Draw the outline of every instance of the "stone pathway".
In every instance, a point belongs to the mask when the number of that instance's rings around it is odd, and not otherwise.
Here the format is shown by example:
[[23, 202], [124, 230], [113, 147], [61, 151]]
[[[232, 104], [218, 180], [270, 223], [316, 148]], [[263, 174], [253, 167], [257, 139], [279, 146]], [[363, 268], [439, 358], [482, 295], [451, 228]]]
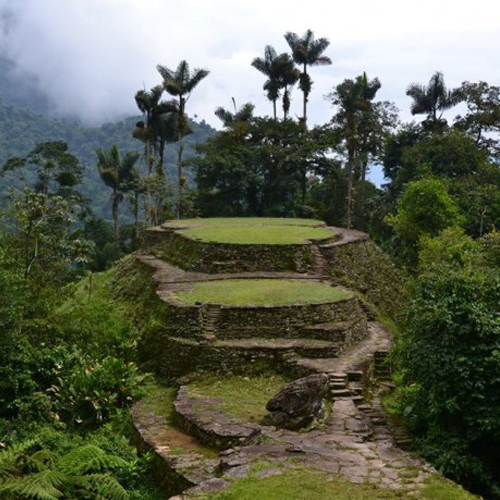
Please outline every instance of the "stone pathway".
[[[219, 462], [215, 468], [212, 461], [207, 462], [213, 477], [207, 477], [207, 463], [196, 458], [187, 466], [185, 457], [181, 464], [189, 473], [190, 483], [198, 476], [201, 481], [189, 491], [204, 492], [221, 489], [228, 483], [223, 479], [245, 477], [251, 465], [258, 461], [272, 461], [275, 467], [278, 463], [285, 467], [298, 464], [323, 470], [335, 477], [341, 476], [355, 483], [367, 483], [403, 491], [409, 496], [415, 493], [428, 477], [436, 472], [421, 459], [398, 447], [398, 439], [403, 443], [405, 435], [395, 434], [388, 422], [380, 402], [380, 394], [376, 391], [371, 404], [365, 403], [360, 393], [363, 389], [362, 380], [368, 370], [373, 371], [374, 354], [388, 348], [390, 343], [390, 335], [379, 323], [369, 323], [370, 333], [369, 337], [337, 358], [325, 359], [302, 359], [302, 364], [315, 373], [326, 372], [330, 378], [333, 398], [328, 416], [317, 428], [307, 432], [297, 432], [245, 423], [231, 416], [221, 414], [219, 400], [207, 398], [190, 403], [186, 388], [180, 388], [176, 404], [182, 428], [205, 442], [226, 450], [221, 452]], [[205, 473], [195, 473], [193, 467], [197, 460]], [[262, 442], [252, 444], [258, 434]], [[187, 491], [183, 496], [175, 498], [190, 498]], [[160, 438], [159, 448], [164, 447]]]

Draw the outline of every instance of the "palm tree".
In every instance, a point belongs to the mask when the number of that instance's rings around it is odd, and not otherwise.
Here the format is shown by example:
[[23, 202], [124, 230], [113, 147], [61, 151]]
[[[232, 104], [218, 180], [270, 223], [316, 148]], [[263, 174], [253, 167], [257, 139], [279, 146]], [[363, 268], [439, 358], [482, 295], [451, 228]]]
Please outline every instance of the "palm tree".
[[[177, 104], [175, 100], [165, 101], [160, 100], [164, 90], [162, 85], [154, 86], [150, 91], [140, 90], [135, 95], [135, 100], [138, 107], [144, 115], [144, 120], [137, 123], [132, 135], [136, 138], [145, 143], [145, 155], [147, 167], [147, 173], [149, 177], [152, 172], [154, 160], [154, 156], [158, 155], [157, 171], [160, 176], [164, 176], [163, 165], [165, 142], [169, 139], [174, 142], [171, 136], [174, 132], [168, 130], [170, 135], [165, 133], [165, 122], [171, 121], [171, 117], [177, 112]], [[147, 223], [151, 223], [152, 218], [151, 199], [151, 194], [148, 186], [146, 217]]]
[[304, 96], [303, 105], [303, 120], [305, 126], [307, 121], [307, 107], [308, 97], [311, 91], [312, 85], [312, 81], [307, 71], [308, 65], [328, 65], [333, 63], [330, 58], [322, 54], [330, 44], [329, 40], [325, 38], [315, 39], [313, 32], [309, 30], [301, 37], [295, 33], [291, 32], [287, 32], [284, 36], [292, 51], [292, 55], [295, 62], [303, 68], [300, 77], [299, 86], [302, 91]]
[[234, 98], [232, 98], [234, 112], [233, 112], [222, 107], [218, 107], [215, 111], [215, 115], [221, 120], [225, 128], [233, 134], [237, 138], [241, 138], [245, 137], [249, 129], [249, 125], [254, 117], [253, 113], [255, 106], [251, 103], [248, 102], [241, 106], [239, 110], [237, 108], [236, 103]]
[[177, 117], [178, 141], [179, 145], [178, 150], [178, 159], [177, 163], [178, 171], [178, 197], [177, 216], [181, 219], [182, 203], [182, 188], [184, 180], [182, 174], [183, 136], [186, 135], [188, 128], [187, 117], [185, 113], [186, 104], [190, 97], [193, 90], [210, 72], [205, 69], [194, 69], [191, 73], [188, 61], [182, 60], [174, 71], [160, 65], [156, 67], [163, 79], [163, 87], [169, 94], [178, 98]]
[[284, 119], [287, 119], [290, 106], [290, 88], [299, 80], [300, 72], [295, 68], [293, 59], [288, 54], [284, 53], [276, 58], [276, 65], [278, 74], [277, 79], [280, 87], [284, 89], [283, 96], [283, 105]]
[[266, 76], [269, 78], [264, 84], [263, 88], [267, 93], [267, 97], [273, 104], [273, 116], [276, 121], [277, 117], [277, 111], [276, 104], [280, 94], [280, 90], [281, 86], [278, 80], [279, 78], [279, 71], [277, 62], [278, 56], [275, 50], [272, 46], [269, 45], [265, 47], [264, 58], [257, 57], [252, 61], [251, 65]]
[[352, 228], [352, 214], [354, 202], [354, 184], [364, 167], [360, 163], [359, 153], [363, 153], [364, 132], [363, 127], [366, 121], [370, 116], [372, 111], [372, 102], [381, 85], [377, 78], [370, 81], [365, 72], [354, 80], [347, 79], [336, 87], [335, 92], [330, 95], [333, 103], [340, 108], [335, 119], [341, 127], [346, 142], [347, 156], [347, 174], [348, 178], [347, 195], [347, 228]]
[[215, 111], [215, 114], [222, 122], [225, 128], [232, 128], [235, 124], [240, 122], [244, 123], [248, 123], [253, 117], [253, 112], [255, 107], [251, 102], [245, 103], [238, 111], [236, 104], [234, 97], [233, 96], [232, 100], [234, 112], [233, 112], [222, 107], [218, 107]]
[[427, 118], [423, 121], [423, 126], [434, 132], [440, 132], [446, 127], [447, 121], [441, 117], [443, 112], [457, 104], [461, 101], [459, 90], [448, 90], [445, 84], [442, 72], [437, 72], [431, 77], [428, 86], [414, 83], [408, 87], [406, 94], [412, 98], [411, 112], [413, 115], [420, 114], [426, 114]]
[[112, 213], [114, 224], [114, 233], [117, 241], [119, 238], [119, 205], [123, 198], [123, 193], [129, 189], [130, 184], [134, 179], [134, 167], [141, 155], [136, 152], [129, 152], [122, 158], [119, 152], [118, 148], [115, 143], [108, 152], [100, 148], [96, 150], [97, 158], [97, 167], [100, 175], [105, 184], [112, 189], [111, 202], [112, 200]]
[[136, 93], [135, 98], [138, 108], [142, 111], [145, 116], [145, 122], [138, 122], [134, 131], [133, 136], [145, 142], [146, 146], [146, 154], [148, 162], [148, 175], [152, 170], [153, 156], [151, 153], [151, 149], [158, 153], [159, 161], [162, 169], [164, 146], [165, 142], [174, 142], [171, 123], [175, 121], [174, 117], [178, 110], [177, 102], [175, 100], [165, 101], [161, 101], [161, 96], [164, 90], [162, 84], [152, 88], [149, 92], [141, 90]]

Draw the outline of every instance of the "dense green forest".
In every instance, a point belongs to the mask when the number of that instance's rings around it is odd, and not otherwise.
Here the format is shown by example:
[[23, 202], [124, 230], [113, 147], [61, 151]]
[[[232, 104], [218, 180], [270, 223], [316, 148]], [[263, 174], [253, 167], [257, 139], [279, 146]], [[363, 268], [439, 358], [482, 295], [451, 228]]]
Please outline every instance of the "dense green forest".
[[[135, 151], [143, 151], [142, 144], [131, 136], [135, 125], [141, 118], [140, 116], [131, 117], [115, 122], [96, 127], [85, 126], [73, 120], [57, 120], [36, 112], [29, 108], [7, 103], [8, 93], [0, 103], [0, 163], [4, 164], [10, 157], [26, 155], [36, 144], [48, 141], [63, 141], [67, 143], [71, 152], [77, 157], [84, 170], [81, 188], [82, 194], [88, 198], [91, 207], [98, 216], [111, 220], [108, 190], [101, 181], [96, 166], [97, 161], [96, 148], [107, 148], [112, 144], [116, 144], [122, 152]], [[190, 122], [194, 133], [186, 138], [186, 157], [192, 156], [194, 144], [202, 143], [216, 131], [202, 120], [200, 123]], [[173, 177], [176, 155], [176, 151], [172, 146], [166, 148], [165, 159], [167, 174]], [[4, 176], [0, 185], [0, 194], [4, 194], [7, 187], [17, 184], [15, 176]]]
[[[0, 105], [0, 164], [4, 165], [0, 193], [4, 197], [0, 219], [0, 447], [0, 491], [9, 499], [32, 498], [71, 498], [131, 498], [153, 500], [162, 496], [150, 478], [150, 456], [140, 457], [127, 440], [128, 408], [149, 384], [135, 348], [141, 332], [136, 318], [145, 314], [137, 298], [123, 293], [123, 277], [112, 262], [140, 245], [140, 228], [177, 216], [253, 216], [314, 217], [335, 225], [367, 231], [396, 262], [407, 281], [405, 308], [392, 318], [398, 331], [393, 363], [398, 367], [389, 411], [407, 422], [422, 455], [452, 479], [490, 498], [500, 498], [500, 294], [500, 141], [500, 88], [485, 82], [468, 82], [449, 90], [441, 73], [433, 73], [427, 83], [410, 83], [405, 93], [412, 99], [411, 112], [422, 121], [402, 123], [395, 105], [376, 97], [383, 83], [365, 73], [343, 79], [324, 99], [333, 109], [328, 123], [312, 126], [308, 121], [308, 97], [313, 90], [314, 65], [329, 65], [328, 41], [307, 32], [302, 36], [286, 34], [291, 53], [279, 54], [268, 45], [263, 56], [248, 62], [265, 77], [263, 88], [269, 100], [270, 116], [255, 116], [252, 102], [226, 109], [213, 105], [223, 127], [218, 133], [205, 123], [189, 121], [189, 96], [196, 100], [196, 87], [211, 76], [207, 70], [191, 69], [185, 60], [173, 69], [159, 66], [158, 86], [134, 95], [142, 115], [95, 128], [46, 117], [34, 111], [5, 102]], [[302, 117], [290, 118], [290, 94], [295, 85], [303, 100]], [[387, 183], [379, 188], [366, 179], [373, 165], [382, 166]], [[447, 120], [455, 106], [461, 102], [463, 113]], [[145, 288], [145, 283], [128, 283], [129, 288]], [[108, 269], [100, 276], [92, 271]]]

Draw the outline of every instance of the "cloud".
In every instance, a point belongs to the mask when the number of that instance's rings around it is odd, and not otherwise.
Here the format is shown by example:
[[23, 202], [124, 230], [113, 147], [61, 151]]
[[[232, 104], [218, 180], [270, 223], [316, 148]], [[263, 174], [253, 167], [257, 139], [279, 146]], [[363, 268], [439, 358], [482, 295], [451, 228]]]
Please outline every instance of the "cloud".
[[[264, 77], [250, 66], [251, 59], [263, 53], [265, 45], [273, 44], [279, 52], [288, 49], [282, 35], [289, 30], [301, 33], [310, 28], [319, 36], [326, 36], [332, 41], [328, 53], [335, 62], [332, 66], [313, 68], [311, 74], [315, 83], [310, 102], [310, 121], [321, 122], [331, 117], [331, 108], [322, 96], [345, 78], [351, 78], [366, 70], [370, 77], [378, 76], [382, 82], [381, 98], [395, 101], [408, 118], [409, 99], [405, 95], [406, 86], [413, 81], [426, 83], [434, 71], [442, 70], [449, 85], [454, 86], [465, 80], [484, 80], [500, 85], [500, 67], [495, 63], [500, 39], [500, 6], [496, 1], [484, 0], [478, 9], [464, 1], [451, 3], [443, 0], [421, 0], [414, 11], [409, 12], [407, 2], [388, 0], [351, 2], [344, 5], [314, 0], [308, 2], [248, 0], [69, 0], [0, 0], [1, 12], [10, 12], [13, 20], [7, 24], [3, 16], [0, 43], [7, 55], [17, 63], [17, 72], [34, 74], [42, 91], [48, 96], [55, 114], [74, 115], [89, 123], [99, 123], [136, 112], [133, 96], [138, 89], [159, 84], [160, 78], [155, 68], [158, 63], [174, 69], [181, 59], [187, 59], [193, 67], [207, 67], [212, 73], [193, 93], [187, 111], [217, 126], [219, 122], [212, 112], [218, 105], [229, 106], [233, 96], [239, 104], [253, 100], [259, 114], [271, 114], [271, 108], [262, 91]], [[301, 95], [297, 88], [293, 94], [292, 115], [301, 113]]]

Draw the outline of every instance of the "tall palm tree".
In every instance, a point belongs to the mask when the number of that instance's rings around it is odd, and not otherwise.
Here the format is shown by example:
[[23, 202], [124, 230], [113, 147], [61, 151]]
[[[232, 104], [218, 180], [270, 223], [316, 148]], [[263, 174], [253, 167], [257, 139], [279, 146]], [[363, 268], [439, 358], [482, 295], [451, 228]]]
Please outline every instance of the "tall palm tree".
[[145, 116], [145, 122], [139, 122], [134, 131], [134, 137], [143, 141], [146, 145], [146, 153], [148, 168], [148, 174], [151, 174], [153, 161], [152, 149], [159, 154], [159, 162], [163, 165], [162, 145], [168, 138], [165, 133], [165, 122], [171, 120], [172, 115], [178, 112], [178, 108], [176, 100], [162, 101], [161, 98], [164, 90], [162, 84], [154, 87], [149, 91], [141, 90], [136, 93], [135, 98], [138, 108], [142, 111]]
[[251, 65], [266, 76], [268, 79], [264, 84], [263, 88], [267, 93], [267, 97], [273, 104], [273, 116], [276, 121], [277, 117], [277, 110], [276, 103], [279, 98], [281, 85], [278, 80], [279, 80], [278, 56], [274, 48], [269, 44], [265, 49], [263, 58], [259, 57], [253, 59]]
[[292, 51], [292, 55], [295, 62], [303, 68], [300, 77], [299, 86], [303, 93], [303, 116], [304, 126], [307, 122], [307, 107], [308, 97], [311, 91], [312, 85], [312, 81], [307, 71], [308, 66], [319, 65], [327, 65], [332, 64], [331, 59], [323, 54], [330, 43], [328, 39], [324, 38], [315, 39], [313, 32], [308, 29], [302, 37], [292, 32], [287, 32], [284, 36]]
[[426, 113], [427, 117], [423, 122], [423, 126], [434, 132], [440, 132], [446, 127], [447, 123], [442, 117], [443, 112], [457, 104], [461, 101], [460, 92], [456, 89], [452, 90], [448, 90], [445, 84], [442, 72], [436, 72], [431, 78], [427, 86], [425, 85], [413, 83], [408, 88], [406, 94], [412, 98], [413, 102], [410, 109], [413, 115]]
[[[158, 155], [157, 172], [163, 177], [163, 167], [164, 149], [166, 140], [164, 123], [177, 111], [177, 104], [175, 100], [165, 101], [161, 100], [164, 89], [162, 85], [154, 86], [150, 91], [140, 90], [135, 94], [135, 100], [138, 107], [144, 116], [144, 120], [137, 123], [132, 135], [144, 143], [147, 168], [147, 175], [150, 176], [152, 172], [155, 156]], [[152, 221], [151, 194], [148, 187], [147, 197], [146, 218], [149, 225]]]
[[369, 80], [365, 72], [354, 80], [347, 79], [336, 87], [335, 92], [331, 95], [333, 103], [339, 107], [339, 111], [335, 120], [341, 125], [346, 144], [347, 154], [347, 175], [348, 179], [347, 194], [347, 228], [352, 228], [352, 214], [354, 202], [354, 184], [363, 168], [359, 155], [362, 151], [364, 135], [363, 126], [365, 122], [369, 117], [372, 110], [372, 102], [381, 86], [378, 79]]
[[114, 233], [117, 241], [119, 238], [119, 205], [123, 198], [123, 192], [127, 191], [134, 177], [134, 167], [141, 155], [136, 152], [129, 152], [122, 158], [117, 147], [115, 143], [108, 152], [100, 148], [96, 150], [97, 158], [97, 167], [100, 175], [105, 184], [112, 189], [111, 199], [112, 203], [112, 213], [114, 224]]
[[163, 87], [169, 94], [178, 98], [177, 117], [178, 141], [179, 145], [178, 150], [178, 159], [177, 163], [178, 171], [178, 195], [177, 216], [181, 219], [182, 205], [182, 189], [184, 181], [182, 174], [183, 136], [186, 135], [188, 128], [187, 117], [185, 113], [186, 104], [189, 99], [194, 88], [209, 74], [209, 70], [196, 68], [191, 71], [188, 62], [182, 59], [175, 71], [160, 65], [156, 67], [163, 79]]
[[283, 105], [284, 119], [287, 120], [291, 102], [290, 97], [290, 88], [300, 79], [300, 72], [295, 68], [293, 59], [291, 58], [289, 54], [284, 53], [276, 58], [276, 63], [278, 75], [277, 80], [280, 87], [283, 88]]

